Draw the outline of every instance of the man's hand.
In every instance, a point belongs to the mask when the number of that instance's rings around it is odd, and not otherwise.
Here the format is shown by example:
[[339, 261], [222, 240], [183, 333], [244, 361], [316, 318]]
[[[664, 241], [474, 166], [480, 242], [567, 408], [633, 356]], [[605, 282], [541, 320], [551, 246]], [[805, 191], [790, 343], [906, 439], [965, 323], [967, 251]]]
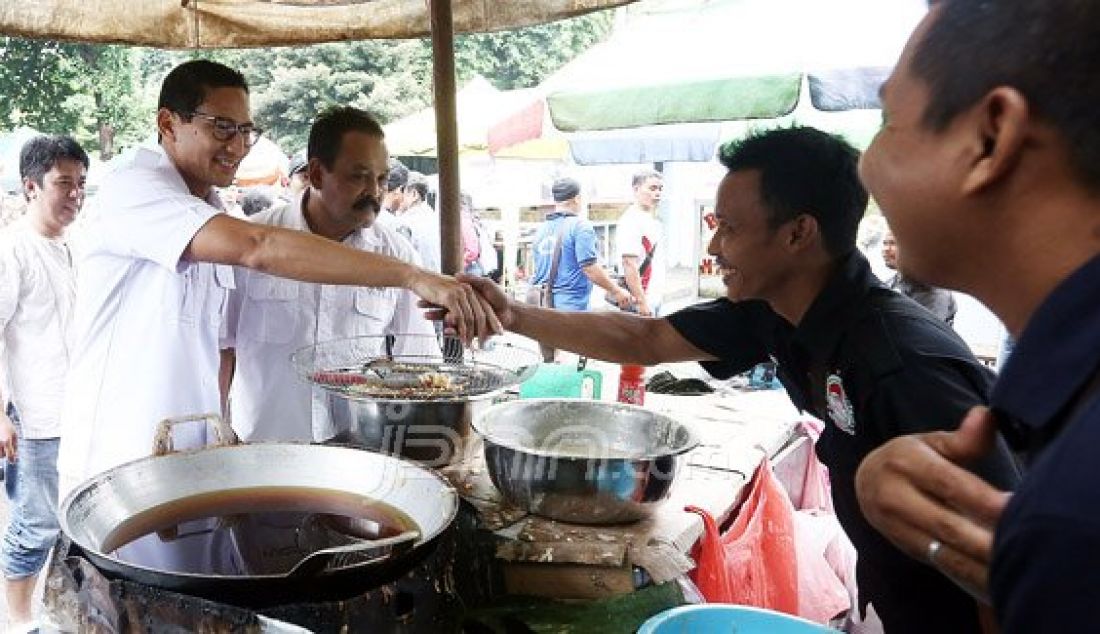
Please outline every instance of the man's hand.
[[616, 287], [612, 298], [618, 307], [623, 310], [629, 310], [634, 303], [634, 299], [630, 293], [620, 287]]
[[649, 306], [647, 301], [644, 296], [637, 300], [637, 312], [640, 316], [649, 317], [653, 317], [653, 311]]
[[15, 463], [17, 459], [18, 437], [14, 424], [5, 413], [0, 412], [0, 457], [6, 457], [10, 463]]
[[475, 292], [471, 286], [451, 278], [425, 271], [419, 270], [413, 282], [410, 286], [410, 290], [423, 299], [426, 303], [445, 309], [444, 322], [456, 331], [457, 335], [468, 345], [475, 336], [484, 343], [492, 336], [503, 332], [503, 328], [489, 302]]
[[504, 329], [511, 329], [514, 325], [516, 316], [513, 307], [513, 302], [507, 296], [502, 288], [488, 278], [460, 274], [456, 278], [461, 282], [469, 284], [492, 309]]
[[[996, 438], [996, 423], [987, 408], [975, 407], [967, 414], [958, 430], [897, 437], [869, 454], [859, 468], [856, 478], [856, 490], [865, 518], [892, 542], [915, 559], [928, 562], [980, 600], [988, 602], [988, 577], [993, 541], [993, 530], [1010, 496], [960, 466], [974, 461], [992, 451]], [[929, 547], [934, 541], [942, 545], [938, 549]]]

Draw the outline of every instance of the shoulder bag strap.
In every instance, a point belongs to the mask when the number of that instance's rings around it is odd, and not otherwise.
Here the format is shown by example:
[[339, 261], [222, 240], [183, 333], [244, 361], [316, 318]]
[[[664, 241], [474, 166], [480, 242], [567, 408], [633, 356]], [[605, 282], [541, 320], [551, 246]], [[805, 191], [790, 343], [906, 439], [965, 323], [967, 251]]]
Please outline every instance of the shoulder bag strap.
[[563, 246], [563, 241], [564, 235], [568, 227], [568, 218], [563, 220], [562, 224], [557, 233], [551, 266], [549, 271], [547, 280], [545, 283], [548, 288], [552, 289], [558, 272]]

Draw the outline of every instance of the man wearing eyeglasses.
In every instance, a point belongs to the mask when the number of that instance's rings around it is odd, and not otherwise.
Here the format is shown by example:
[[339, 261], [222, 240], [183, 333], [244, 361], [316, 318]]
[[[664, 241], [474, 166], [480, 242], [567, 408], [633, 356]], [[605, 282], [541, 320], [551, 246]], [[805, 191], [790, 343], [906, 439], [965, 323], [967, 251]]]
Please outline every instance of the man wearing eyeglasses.
[[[166, 417], [219, 411], [219, 340], [235, 265], [277, 276], [326, 284], [407, 288], [425, 300], [448, 309], [448, 322], [463, 338], [486, 337], [501, 328], [491, 310], [469, 287], [386, 255], [355, 249], [309, 233], [248, 222], [225, 215], [214, 188], [231, 185], [239, 164], [262, 133], [251, 121], [247, 83], [239, 73], [221, 64], [196, 59], [174, 68], [163, 81], [157, 112], [158, 145], [140, 148], [104, 179], [91, 209], [76, 261], [80, 277], [74, 316], [75, 346], [63, 416], [59, 469], [62, 493], [85, 478], [150, 453], [156, 424]], [[174, 435], [177, 448], [204, 444], [205, 430], [181, 429]]]

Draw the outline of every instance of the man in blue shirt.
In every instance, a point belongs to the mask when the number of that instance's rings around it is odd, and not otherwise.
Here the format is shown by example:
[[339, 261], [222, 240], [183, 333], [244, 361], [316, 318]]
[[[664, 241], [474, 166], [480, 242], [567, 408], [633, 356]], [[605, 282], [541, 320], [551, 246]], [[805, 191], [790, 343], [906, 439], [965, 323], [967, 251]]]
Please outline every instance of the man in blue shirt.
[[[550, 308], [569, 311], [586, 311], [594, 283], [599, 286], [623, 309], [630, 307], [633, 298], [628, 292], [614, 283], [597, 261], [597, 241], [594, 229], [589, 222], [578, 215], [581, 208], [580, 183], [572, 178], [564, 177], [556, 180], [551, 187], [556, 209], [547, 215], [534, 240], [535, 272], [531, 279], [532, 288], [549, 284], [551, 292]], [[555, 359], [556, 351], [552, 346], [540, 345], [544, 360], [552, 363]]]
[[[981, 597], [988, 590], [1002, 632], [1092, 632], [1100, 628], [1100, 337], [1100, 113], [1100, 3], [1071, 0], [938, 1], [914, 34], [882, 90], [884, 125], [865, 155], [860, 171], [906, 252], [902, 268], [920, 279], [975, 295], [999, 316], [1018, 343], [993, 390], [990, 409], [975, 408], [957, 431], [895, 439], [867, 457], [856, 478], [860, 502], [868, 519], [906, 552], [926, 559]], [[1029, 462], [1025, 478], [1013, 494], [1003, 493], [958, 466], [983, 454], [996, 428]]]
[[[593, 283], [608, 292], [622, 308], [630, 305], [630, 294], [614, 283], [597, 261], [597, 239], [592, 225], [578, 215], [581, 208], [580, 183], [574, 179], [566, 177], [555, 181], [551, 189], [556, 208], [547, 215], [534, 240], [535, 272], [531, 280], [532, 285], [551, 284], [554, 308], [561, 310], [583, 311], [588, 309]], [[550, 278], [560, 239], [559, 263], [551, 281]]]

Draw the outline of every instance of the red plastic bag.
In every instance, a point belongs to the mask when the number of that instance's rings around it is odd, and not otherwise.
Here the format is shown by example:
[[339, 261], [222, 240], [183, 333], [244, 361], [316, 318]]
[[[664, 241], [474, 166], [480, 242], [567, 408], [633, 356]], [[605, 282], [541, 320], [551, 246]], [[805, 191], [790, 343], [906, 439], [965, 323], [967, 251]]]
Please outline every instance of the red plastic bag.
[[722, 602], [766, 608], [796, 615], [799, 610], [797, 555], [794, 538], [794, 511], [788, 496], [774, 476], [769, 461], [765, 458], [755, 472], [750, 492], [734, 522], [724, 535], [720, 535], [715, 521], [709, 513], [696, 507], [685, 508], [702, 516], [704, 523], [704, 533], [697, 547], [695, 559], [697, 563], [692, 579], [708, 602]]

